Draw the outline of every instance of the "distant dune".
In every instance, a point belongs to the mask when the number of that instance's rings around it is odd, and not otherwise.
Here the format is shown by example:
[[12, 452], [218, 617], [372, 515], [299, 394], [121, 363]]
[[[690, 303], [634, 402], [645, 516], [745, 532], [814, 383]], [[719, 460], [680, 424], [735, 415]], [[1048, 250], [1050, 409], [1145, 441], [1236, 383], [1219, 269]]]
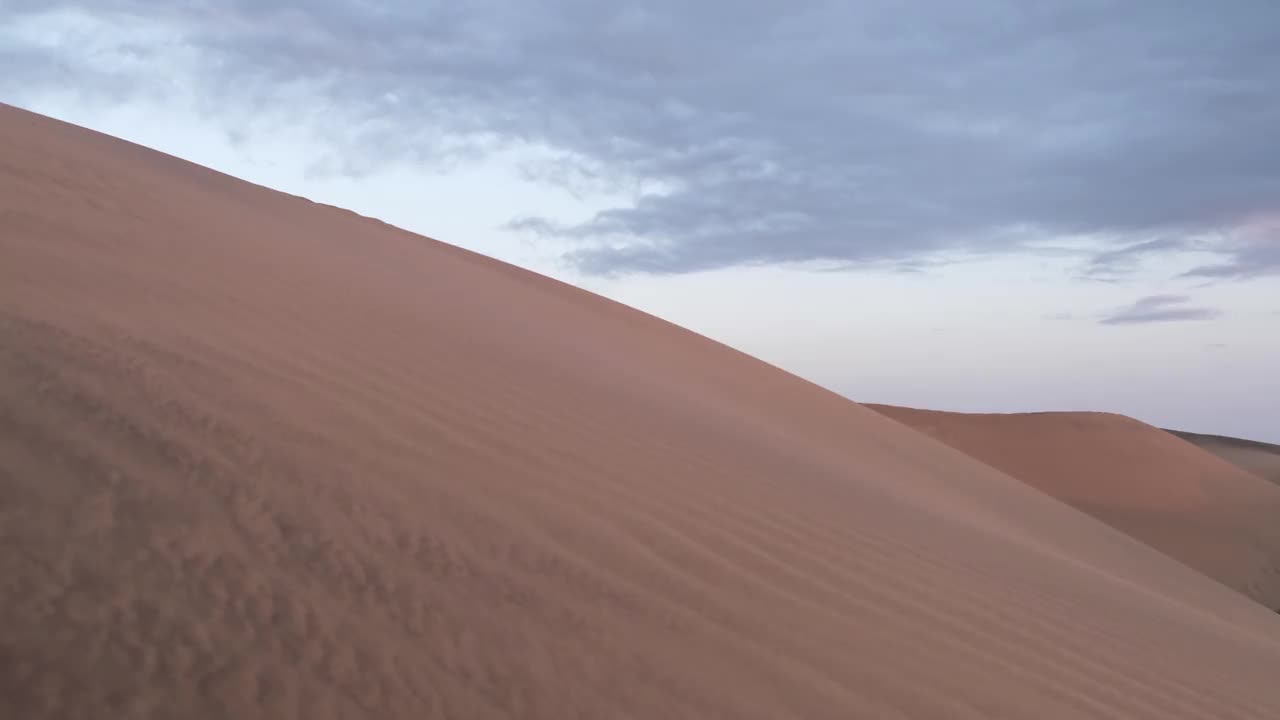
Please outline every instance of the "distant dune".
[[1018, 414], [965, 414], [873, 405], [867, 406], [926, 433], [1133, 536], [1273, 608], [1280, 609], [1280, 488], [1210, 453], [1182, 441], [1157, 428], [1123, 416], [1105, 413], [1057, 412]]
[[1228, 461], [1259, 477], [1280, 485], [1280, 445], [1266, 443], [1229, 437], [1170, 430], [1166, 431]]
[[[1121, 532], [941, 443], [766, 364], [652, 317], [549, 279], [334, 208], [251, 185], [155, 152], [8, 107], [0, 107], [0, 700], [11, 718], [886, 718], [1280, 718], [1280, 622], [1274, 613]], [[1199, 512], [1218, 491], [1193, 485], [1153, 508], [1148, 494], [1123, 491], [1118, 507], [1133, 514]]]

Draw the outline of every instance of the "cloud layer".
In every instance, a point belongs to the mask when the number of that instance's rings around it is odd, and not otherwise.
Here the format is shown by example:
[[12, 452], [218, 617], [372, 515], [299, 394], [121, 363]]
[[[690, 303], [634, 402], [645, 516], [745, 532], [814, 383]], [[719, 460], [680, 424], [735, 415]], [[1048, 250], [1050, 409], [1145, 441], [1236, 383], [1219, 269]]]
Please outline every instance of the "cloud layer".
[[1189, 306], [1190, 297], [1183, 295], [1153, 295], [1138, 299], [1132, 305], [1117, 309], [1100, 320], [1101, 325], [1126, 325], [1213, 319], [1220, 316], [1221, 312], [1212, 308]]
[[[558, 160], [533, 170], [539, 177], [567, 182], [658, 188], [577, 225], [561, 226], [542, 218], [516, 218], [514, 226], [571, 242], [570, 258], [585, 272], [679, 272], [755, 263], [825, 261], [842, 265], [904, 261], [939, 253], [1003, 251], [1059, 235], [1098, 237], [1119, 252], [1097, 262], [1121, 266], [1138, 254], [1174, 250], [1187, 238], [1232, 231], [1252, 218], [1276, 212], [1280, 194], [1280, 5], [1269, 0], [1204, 3], [1091, 0], [1027, 3], [1004, 0], [916, 4], [725, 0], [600, 3], [590, 0], [479, 0], [475, 2], [319, 0], [303, 6], [271, 0], [186, 0], [181, 2], [10, 0], [0, 12], [0, 60], [13, 69], [0, 91], [15, 97], [40, 84], [151, 93], [186, 92], [227, 114], [229, 124], [268, 114], [306, 127], [341, 145], [352, 173], [398, 157], [433, 162], [500, 144], [526, 144], [553, 150]], [[1276, 237], [1220, 243], [1223, 262], [1198, 272], [1214, 278], [1280, 272]]]

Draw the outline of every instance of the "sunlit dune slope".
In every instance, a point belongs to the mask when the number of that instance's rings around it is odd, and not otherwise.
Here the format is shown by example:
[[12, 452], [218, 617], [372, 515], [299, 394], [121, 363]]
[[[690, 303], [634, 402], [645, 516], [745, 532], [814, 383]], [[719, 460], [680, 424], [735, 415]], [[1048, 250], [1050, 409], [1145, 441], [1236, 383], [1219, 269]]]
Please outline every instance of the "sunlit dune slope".
[[0, 699], [4, 717], [303, 718], [1280, 718], [1280, 618], [1239, 594], [1017, 480], [843, 398], [689, 332], [563, 284], [333, 208], [272, 192], [130, 144], [0, 106]]
[[1055, 412], [1018, 414], [964, 414], [872, 405], [876, 410], [901, 421], [1086, 512], [1274, 608], [1280, 608], [1280, 488], [1159, 429], [1126, 417], [1107, 413]]
[[1168, 430], [1174, 435], [1230, 462], [1259, 477], [1280, 485], [1280, 445], [1223, 436]]

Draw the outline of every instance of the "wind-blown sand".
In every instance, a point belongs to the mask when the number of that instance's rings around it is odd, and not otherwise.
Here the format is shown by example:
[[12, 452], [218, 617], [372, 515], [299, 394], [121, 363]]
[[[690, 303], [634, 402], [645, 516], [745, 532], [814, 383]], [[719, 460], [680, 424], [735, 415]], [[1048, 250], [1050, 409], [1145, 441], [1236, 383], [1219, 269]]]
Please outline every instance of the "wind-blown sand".
[[572, 287], [352, 214], [254, 186], [108, 137], [0, 106], [0, 693], [6, 717], [304, 718], [1280, 718], [1280, 618], [1245, 597], [1015, 479], [845, 399], [701, 337]]
[[1105, 413], [1063, 412], [993, 414], [951, 413], [878, 405], [867, 406], [936, 438], [1135, 537], [1275, 609], [1280, 607], [1280, 488], [1159, 429], [1124, 416]]
[[1230, 437], [1171, 430], [1166, 430], [1170, 433], [1244, 469], [1254, 475], [1280, 485], [1280, 445]]

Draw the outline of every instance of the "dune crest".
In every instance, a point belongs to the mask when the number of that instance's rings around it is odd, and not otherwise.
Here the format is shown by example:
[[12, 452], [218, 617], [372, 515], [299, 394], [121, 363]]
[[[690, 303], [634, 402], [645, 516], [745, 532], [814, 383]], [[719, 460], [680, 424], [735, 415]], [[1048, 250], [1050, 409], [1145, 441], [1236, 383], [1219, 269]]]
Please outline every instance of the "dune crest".
[[11, 717], [222, 718], [1079, 718], [1272, 718], [1280, 716], [1280, 624], [1271, 612], [1141, 543], [937, 441], [741, 353], [590, 293], [346, 212], [262, 188], [99, 134], [0, 105], [0, 694]]
[[1275, 609], [1280, 609], [1280, 488], [1223, 459], [1132, 418], [1106, 413], [1066, 412], [979, 414], [943, 412], [879, 405], [867, 406], [932, 436], [1135, 537]]

